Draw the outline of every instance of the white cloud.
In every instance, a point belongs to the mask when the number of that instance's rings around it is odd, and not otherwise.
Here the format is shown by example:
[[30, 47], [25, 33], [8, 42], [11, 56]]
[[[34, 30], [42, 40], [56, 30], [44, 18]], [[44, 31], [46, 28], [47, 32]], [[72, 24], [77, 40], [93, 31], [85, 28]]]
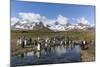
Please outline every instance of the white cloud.
[[89, 24], [89, 22], [85, 17], [81, 17], [77, 19], [77, 21], [78, 23]]
[[68, 22], [68, 18], [63, 16], [60, 14], [59, 14], [57, 18], [57, 21], [61, 24], [66, 24]]
[[63, 25], [68, 23], [69, 20], [71, 20], [73, 24], [73, 21], [76, 25], [76, 21], [78, 23], [89, 24], [88, 20], [84, 17], [75, 18], [71, 18], [65, 17], [60, 14], [54, 19], [49, 19], [45, 16], [41, 16], [40, 14], [34, 13], [24, 13], [20, 12], [22, 13], [18, 13], [18, 18], [14, 17], [11, 18], [11, 25], [12, 25], [19, 21], [21, 23], [37, 23], [41, 21], [42, 21], [45, 26], [48, 25], [54, 25], [54, 24], [57, 20], [58, 23]]
[[51, 24], [50, 23], [49, 21], [50, 21], [47, 17], [43, 16], [41, 16], [40, 22], [41, 20], [46, 27], [47, 24]]
[[23, 22], [28, 23], [34, 23], [32, 22], [37, 23], [41, 21], [42, 21], [45, 26], [48, 24], [49, 25], [53, 24], [56, 20], [52, 19], [48, 19], [47, 17], [43, 16], [39, 15], [41, 14], [31, 13], [18, 13], [18, 17], [19, 17], [21, 23], [25, 23]]
[[39, 22], [39, 21], [41, 18], [40, 14], [30, 13], [20, 13], [18, 14], [20, 19], [25, 21], [25, 20], [29, 22]]
[[13, 25], [19, 21], [19, 19], [15, 17], [12, 17], [11, 20], [11, 25]]
[[56, 20], [54, 19], [50, 20], [47, 20], [49, 24], [52, 24], [56, 22]]
[[44, 22], [43, 20], [44, 25], [48, 25], [46, 24], [50, 25], [54, 25], [56, 21], [57, 23], [58, 21], [58, 23], [63, 25], [67, 23], [69, 19], [70, 18], [65, 17], [60, 14], [55, 18], [57, 19], [51, 19], [45, 18]]
[[[24, 22], [27, 23], [28, 22], [28, 23], [32, 23], [32, 22], [38, 23], [38, 22], [42, 21], [44, 24], [46, 26], [48, 24], [49, 25], [50, 24], [51, 25], [51, 24], [54, 24], [57, 21], [59, 24], [66, 24], [68, 22], [68, 18], [63, 16], [61, 14], [57, 16], [57, 18], [56, 19], [49, 19], [46, 17], [45, 16], [42, 16], [40, 14], [36, 14], [36, 13], [18, 13], [18, 18], [14, 18], [14, 20], [16, 20], [16, 21], [20, 21], [21, 23], [24, 23]], [[18, 18], [20, 18], [18, 19]], [[21, 19], [19, 20], [19, 19]], [[13, 19], [13, 18], [12, 18]]]

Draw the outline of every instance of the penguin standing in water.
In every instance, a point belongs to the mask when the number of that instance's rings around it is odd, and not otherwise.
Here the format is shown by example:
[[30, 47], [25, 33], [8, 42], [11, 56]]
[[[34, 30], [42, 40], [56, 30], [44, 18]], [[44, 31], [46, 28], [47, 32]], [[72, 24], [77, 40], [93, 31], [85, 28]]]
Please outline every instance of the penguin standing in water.
[[33, 46], [37, 46], [37, 40], [34, 40], [33, 44], [35, 45]]
[[40, 43], [38, 43], [37, 46], [37, 50], [40, 51]]
[[67, 42], [66, 38], [65, 37], [64, 43], [66, 46]]
[[69, 44], [69, 48], [72, 48], [72, 40], [70, 40], [68, 44]]
[[22, 41], [21, 47], [24, 48], [24, 38]]
[[41, 43], [37, 42], [37, 49], [36, 54], [37, 58], [40, 58], [40, 54], [41, 50], [40, 52], [41, 48]]
[[24, 40], [24, 46], [27, 46], [28, 41], [27, 43], [27, 41], [29, 40], [25, 39]]
[[21, 45], [22, 44], [22, 40], [23, 39], [19, 38], [17, 40], [17, 46]]
[[29, 37], [29, 46], [32, 47], [32, 39], [33, 38]]
[[60, 45], [63, 45], [63, 41], [60, 41]]
[[82, 41], [81, 47], [83, 48], [81, 49], [85, 49], [89, 48], [85, 46], [87, 46], [87, 41], [83, 40], [85, 41]]
[[49, 46], [48, 45], [48, 37], [45, 41], [45, 47]]

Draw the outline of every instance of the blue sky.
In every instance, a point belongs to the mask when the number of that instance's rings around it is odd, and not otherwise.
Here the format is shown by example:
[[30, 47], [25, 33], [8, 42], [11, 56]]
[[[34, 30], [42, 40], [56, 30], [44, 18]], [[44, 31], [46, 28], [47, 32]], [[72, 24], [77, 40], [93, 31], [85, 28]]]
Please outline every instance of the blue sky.
[[[11, 17], [18, 17], [18, 13], [22, 12], [25, 13], [23, 12], [27, 13], [31, 12], [29, 13], [35, 13], [45, 16], [50, 19], [54, 19], [55, 18], [60, 14], [66, 17], [70, 18], [74, 18], [85, 17], [85, 19], [86, 19], [91, 23], [89, 24], [94, 24], [95, 22], [95, 6], [85, 5], [80, 5], [66, 4], [56, 4], [52, 3], [54, 4], [46, 3], [32, 2], [27, 2], [19, 1], [11, 0]], [[71, 19], [70, 22], [72, 22]]]

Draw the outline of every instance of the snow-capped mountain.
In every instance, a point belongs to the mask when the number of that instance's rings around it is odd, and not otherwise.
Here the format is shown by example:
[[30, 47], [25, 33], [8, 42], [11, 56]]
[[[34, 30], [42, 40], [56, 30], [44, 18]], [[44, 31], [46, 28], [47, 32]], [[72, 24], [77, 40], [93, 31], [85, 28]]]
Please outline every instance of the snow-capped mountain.
[[71, 21], [71, 23], [69, 23], [69, 18], [61, 15], [60, 13], [56, 18], [52, 19], [54, 18], [50, 19], [46, 18], [48, 17], [42, 16], [40, 14], [30, 13], [19, 13], [18, 16], [20, 17], [15, 17], [11, 18], [11, 22], [12, 24], [11, 25], [11, 29], [14, 30], [36, 30], [47, 31], [51, 31], [49, 30], [54, 31], [63, 31], [78, 30], [82, 30], [93, 29], [91, 28], [92, 26], [87, 23], [89, 23], [88, 20], [85, 19], [85, 17], [83, 17], [76, 19], [74, 17], [74, 20], [70, 19], [72, 21], [74, 21], [74, 23], [77, 23], [75, 24], [74, 25]]
[[89, 25], [80, 23], [74, 24], [66, 23], [68, 24], [61, 24], [56, 21], [55, 23], [51, 24], [44, 24], [42, 21], [38, 22], [34, 22], [28, 23], [28, 21], [20, 21], [11, 26], [12, 29], [20, 30], [24, 30], [22, 29], [27, 30], [46, 30], [59, 31], [63, 31], [76, 30], [87, 30], [87, 29], [92, 27]]

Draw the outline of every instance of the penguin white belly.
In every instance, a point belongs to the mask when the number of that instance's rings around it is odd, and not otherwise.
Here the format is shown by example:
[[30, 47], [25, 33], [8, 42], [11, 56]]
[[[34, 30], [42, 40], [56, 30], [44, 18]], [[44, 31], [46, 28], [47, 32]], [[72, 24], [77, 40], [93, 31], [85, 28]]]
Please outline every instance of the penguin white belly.
[[39, 52], [40, 48], [40, 44], [38, 44], [37, 49]]

